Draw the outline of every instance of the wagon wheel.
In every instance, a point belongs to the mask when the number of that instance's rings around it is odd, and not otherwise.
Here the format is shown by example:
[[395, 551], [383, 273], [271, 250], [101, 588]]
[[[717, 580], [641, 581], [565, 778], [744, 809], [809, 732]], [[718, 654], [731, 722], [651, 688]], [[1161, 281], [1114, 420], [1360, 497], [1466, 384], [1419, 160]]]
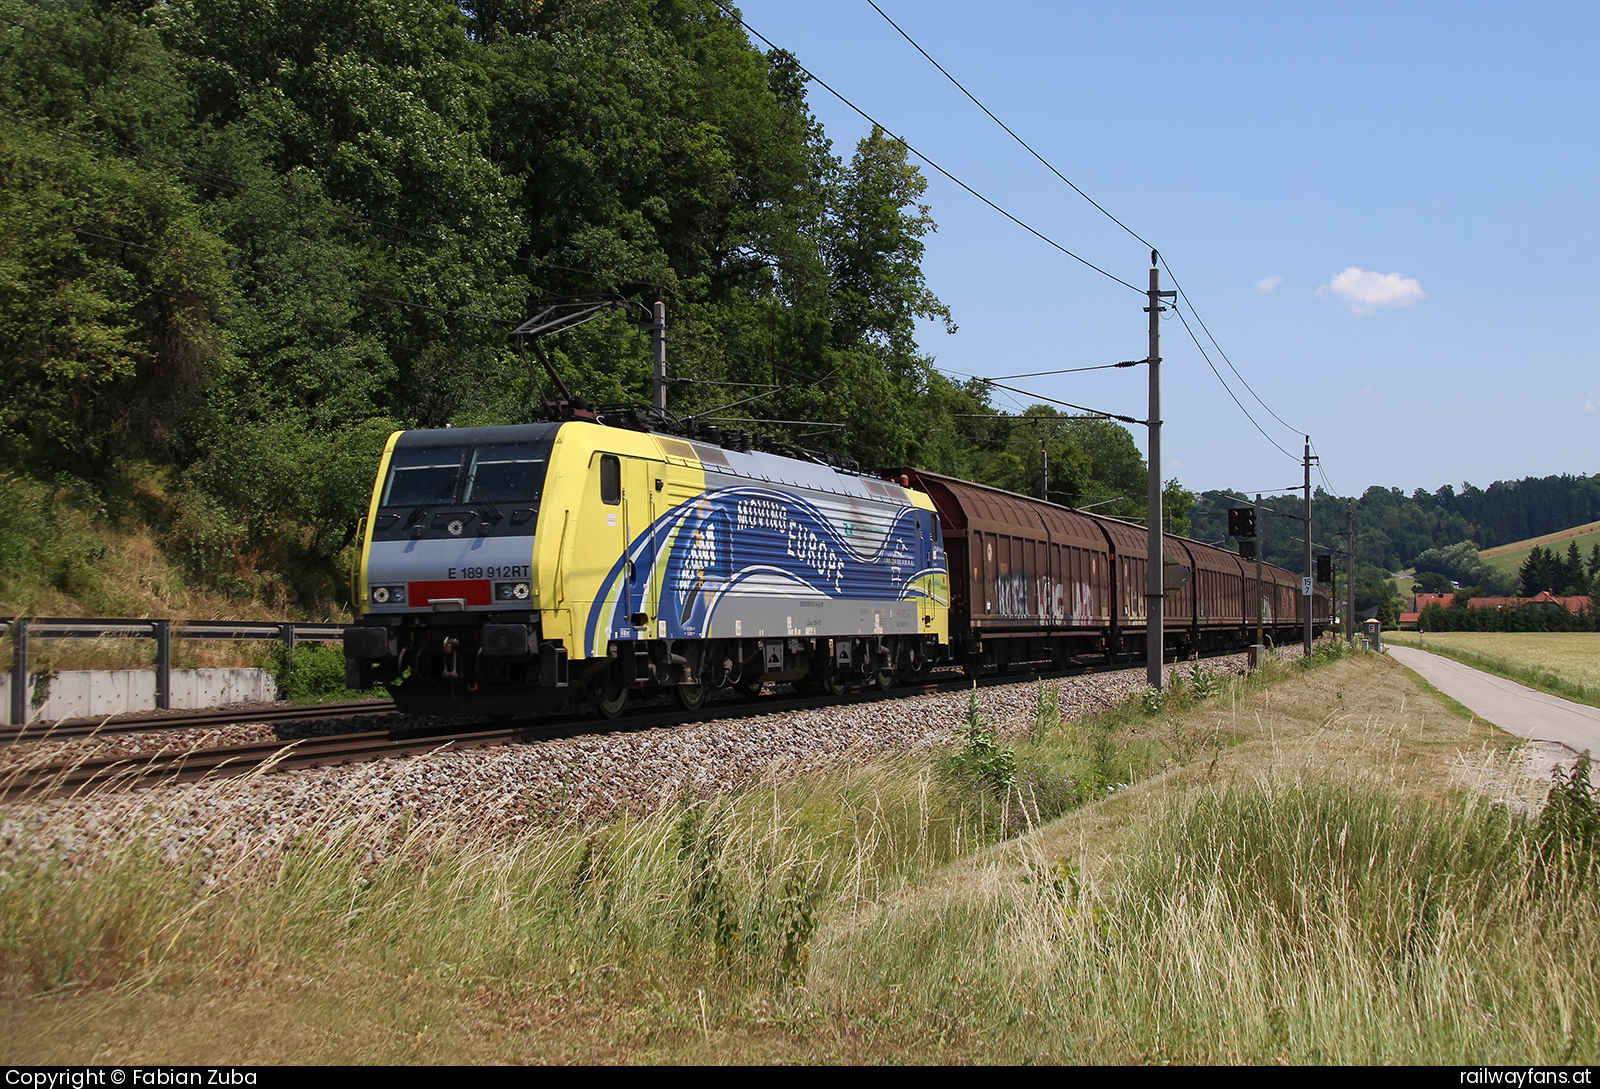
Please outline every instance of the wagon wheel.
[[820, 688], [823, 694], [836, 697], [843, 694], [847, 688], [847, 682], [843, 672], [836, 667], [830, 667], [822, 679]]

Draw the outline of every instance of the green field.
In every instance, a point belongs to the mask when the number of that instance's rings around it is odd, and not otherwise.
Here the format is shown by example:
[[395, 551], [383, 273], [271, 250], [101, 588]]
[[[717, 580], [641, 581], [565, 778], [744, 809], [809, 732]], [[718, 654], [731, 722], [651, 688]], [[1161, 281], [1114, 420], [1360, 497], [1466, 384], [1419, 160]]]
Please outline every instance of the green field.
[[1565, 554], [1569, 541], [1576, 540], [1581, 554], [1587, 560], [1591, 549], [1600, 542], [1600, 522], [1594, 522], [1555, 533], [1495, 547], [1480, 552], [1480, 558], [1491, 567], [1514, 574], [1520, 569], [1533, 547], [1538, 546], [1553, 548], [1560, 554]]
[[1384, 640], [1430, 651], [1571, 700], [1600, 706], [1600, 633], [1418, 632], [1385, 632]]

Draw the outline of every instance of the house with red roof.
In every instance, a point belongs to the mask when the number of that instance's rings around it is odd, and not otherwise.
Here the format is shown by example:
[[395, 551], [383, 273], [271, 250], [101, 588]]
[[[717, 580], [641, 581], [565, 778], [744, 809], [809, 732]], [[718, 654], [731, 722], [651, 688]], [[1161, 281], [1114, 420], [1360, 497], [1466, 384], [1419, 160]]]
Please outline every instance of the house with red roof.
[[1417, 628], [1421, 611], [1431, 604], [1438, 604], [1442, 607], [1449, 607], [1454, 599], [1454, 594], [1420, 593], [1412, 597], [1410, 612], [1402, 612], [1399, 618], [1399, 627], [1403, 630]]

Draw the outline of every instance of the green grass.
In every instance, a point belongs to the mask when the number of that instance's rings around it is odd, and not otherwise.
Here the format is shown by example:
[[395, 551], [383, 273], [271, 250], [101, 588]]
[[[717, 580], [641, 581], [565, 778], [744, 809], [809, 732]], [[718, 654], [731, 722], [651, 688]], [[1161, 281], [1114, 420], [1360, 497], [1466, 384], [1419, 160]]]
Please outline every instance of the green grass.
[[1600, 996], [1590, 959], [1575, 944], [1562, 951], [1525, 948], [1526, 936], [1548, 927], [1567, 935], [1597, 932], [1593, 852], [1579, 851], [1563, 886], [1532, 896], [1544, 873], [1536, 828], [1472, 800], [1441, 809], [1387, 788], [1269, 780], [1214, 789], [1155, 807], [1136, 850], [1097, 880], [1085, 881], [1071, 858], [994, 857], [973, 877], [982, 894], [904, 903], [859, 931], [818, 965], [857, 964], [852, 999], [862, 1010], [895, 1006], [936, 1026], [957, 993], [976, 1008], [1014, 1012], [991, 1023], [999, 1061], [1270, 1063], [1477, 1062], [1518, 1053], [1569, 1062], [1596, 1049], [1592, 1030]]
[[[1184, 682], [1090, 720], [1061, 722], [1042, 686], [1035, 729], [1018, 738], [971, 737], [947, 753], [899, 757], [598, 824], [543, 826], [498, 839], [449, 820], [402, 816], [333, 834], [334, 813], [286, 850], [249, 839], [174, 849], [140, 836], [163, 804], [187, 813], [190, 800], [159, 797], [96, 858], [14, 857], [0, 876], [0, 976], [9, 995], [3, 1061], [55, 1059], [90, 1051], [195, 1061], [224, 1052], [238, 1062], [800, 1061], [819, 1062], [1589, 1063], [1600, 1057], [1594, 804], [1576, 789], [1550, 821], [1523, 820], [1471, 796], [1430, 793], [1437, 779], [1401, 759], [1474, 737], [1416, 693], [1387, 659], [1364, 655], [1323, 668], [1276, 661], [1248, 681], [1185, 671]], [[1042, 812], [1017, 790], [1027, 768], [1047, 767], [1082, 791], [1064, 818], [1038, 829]]]

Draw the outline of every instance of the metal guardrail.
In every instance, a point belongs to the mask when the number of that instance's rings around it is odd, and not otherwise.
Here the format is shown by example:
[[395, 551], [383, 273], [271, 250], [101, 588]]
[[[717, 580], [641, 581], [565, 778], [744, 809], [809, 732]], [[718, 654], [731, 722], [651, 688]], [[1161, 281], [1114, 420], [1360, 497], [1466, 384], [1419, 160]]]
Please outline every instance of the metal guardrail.
[[159, 710], [171, 710], [171, 642], [173, 638], [212, 640], [257, 640], [282, 642], [288, 654], [288, 669], [293, 670], [293, 651], [298, 642], [341, 642], [346, 624], [260, 621], [96, 618], [0, 617], [0, 638], [9, 634], [13, 640], [13, 660], [11, 688], [11, 722], [25, 722], [28, 709], [28, 646], [31, 638], [147, 638], [156, 641], [156, 703]]

